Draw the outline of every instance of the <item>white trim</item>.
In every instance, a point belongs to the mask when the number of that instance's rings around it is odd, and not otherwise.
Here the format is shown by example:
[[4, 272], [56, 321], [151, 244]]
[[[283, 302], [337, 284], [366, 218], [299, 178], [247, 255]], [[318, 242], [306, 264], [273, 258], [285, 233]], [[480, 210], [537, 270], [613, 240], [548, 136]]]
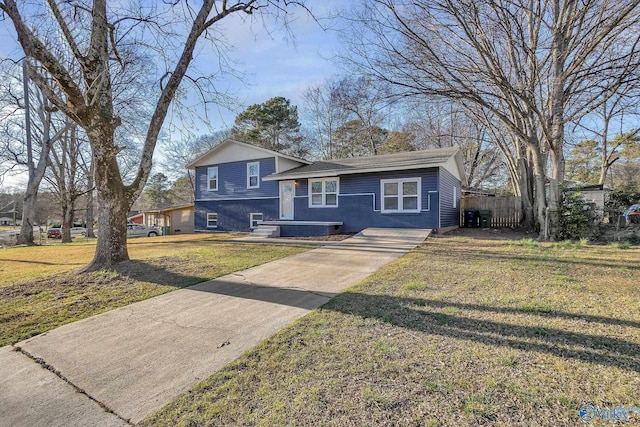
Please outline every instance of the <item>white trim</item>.
[[237, 201], [248, 200], [260, 200], [275, 199], [279, 199], [279, 197], [277, 196], [274, 196], [270, 197], [254, 197], [232, 198], [222, 198], [200, 199], [196, 199], [195, 202], [210, 202], [215, 201], [213, 202], [224, 201], [234, 201], [239, 200]]
[[[247, 178], [247, 189], [251, 189], [260, 188], [260, 163], [261, 162], [258, 161], [254, 162], [249, 162], [246, 164]], [[250, 169], [252, 165], [257, 165], [257, 174], [255, 175], [250, 175]], [[250, 184], [250, 178], [253, 176], [257, 177], [256, 178], [256, 185], [252, 186]]]
[[[206, 222], [206, 228], [208, 229], [217, 228], [218, 226], [218, 214], [215, 212], [209, 212], [207, 213]], [[211, 215], [215, 215], [215, 225], [213, 226], [209, 225]]]
[[457, 207], [457, 188], [454, 184], [453, 189], [453, 201], [452, 208], [456, 209]]
[[[413, 177], [411, 178], [385, 179], [380, 179], [381, 209], [381, 213], [421, 213], [421, 187], [422, 179], [419, 177]], [[402, 191], [403, 189], [403, 184], [409, 182], [416, 182], [417, 186], [417, 195], [412, 194], [407, 197], [417, 197], [417, 209], [403, 209], [403, 200], [405, 196]], [[385, 200], [384, 185], [392, 183], [397, 185], [397, 194], [396, 196], [398, 204], [398, 209], [385, 209], [384, 206]]]
[[263, 181], [270, 181], [287, 179], [288, 180], [292, 179], [319, 178], [329, 176], [336, 176], [360, 174], [377, 172], [400, 171], [407, 170], [428, 169], [444, 167], [446, 166], [446, 162], [438, 162], [436, 163], [426, 163], [415, 165], [395, 166], [379, 167], [362, 169], [326, 170], [322, 170], [303, 173], [293, 173], [286, 175], [282, 175], [274, 176], [274, 174], [263, 177]]
[[263, 221], [263, 224], [268, 225], [322, 225], [326, 226], [337, 225], [343, 225], [343, 222], [337, 221], [309, 221], [287, 220], [280, 220], [274, 221], [268, 220], [270, 221]]
[[394, 166], [373, 168], [352, 170], [344, 169], [346, 170], [332, 170], [316, 171], [304, 173], [300, 173], [285, 175], [281, 175], [277, 176], [269, 175], [263, 178], [264, 181], [270, 181], [288, 179], [320, 178], [328, 175], [333, 175], [340, 176], [345, 175], [360, 174], [376, 172], [399, 171], [406, 170], [427, 169], [436, 168], [444, 166], [444, 163], [438, 162], [440, 163], [403, 166]]
[[[218, 191], [219, 185], [219, 173], [218, 166], [207, 167], [207, 191]], [[216, 184], [215, 188], [211, 188], [211, 181], [210, 172], [211, 170], [215, 170], [215, 174], [216, 176], [215, 180]]]
[[[250, 221], [250, 229], [254, 229], [257, 228], [258, 225], [264, 221], [264, 214], [261, 212], [251, 212], [249, 217]], [[254, 215], [258, 215], [262, 216], [262, 219], [258, 221], [256, 221], [257, 225], [255, 226], [253, 225], [254, 221]]]
[[[337, 208], [339, 203], [338, 201], [340, 193], [339, 188], [340, 184], [339, 181], [339, 177], [323, 177], [325, 178], [314, 179], [310, 179], [307, 184], [308, 188], [308, 208]], [[312, 184], [315, 182], [322, 182], [322, 188], [321, 193], [314, 193], [316, 194], [320, 194], [322, 199], [322, 204], [318, 205], [316, 204], [312, 204]], [[327, 193], [326, 190], [326, 182], [330, 182], [335, 180], [336, 184], [336, 191]], [[326, 202], [326, 198], [327, 194], [335, 194], [336, 198], [336, 203], [334, 206], [333, 204], [329, 205]]]

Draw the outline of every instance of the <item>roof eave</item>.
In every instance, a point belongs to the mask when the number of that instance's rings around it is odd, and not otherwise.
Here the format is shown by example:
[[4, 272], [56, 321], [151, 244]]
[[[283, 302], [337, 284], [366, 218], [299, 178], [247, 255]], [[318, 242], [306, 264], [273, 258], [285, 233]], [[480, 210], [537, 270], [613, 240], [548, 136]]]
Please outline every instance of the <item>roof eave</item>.
[[299, 179], [328, 177], [346, 175], [381, 172], [408, 170], [435, 168], [444, 166], [445, 162], [436, 163], [425, 165], [412, 165], [401, 167], [392, 167], [359, 169], [349, 170], [328, 170], [294, 174], [274, 174], [266, 176], [261, 179], [264, 181], [273, 181]]

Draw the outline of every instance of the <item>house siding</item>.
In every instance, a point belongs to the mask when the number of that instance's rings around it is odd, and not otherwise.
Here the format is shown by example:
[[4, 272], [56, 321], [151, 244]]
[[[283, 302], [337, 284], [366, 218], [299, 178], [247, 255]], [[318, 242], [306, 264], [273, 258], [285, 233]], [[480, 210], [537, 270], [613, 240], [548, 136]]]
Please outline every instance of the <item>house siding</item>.
[[193, 233], [194, 229], [194, 208], [186, 208], [184, 209], [176, 209], [171, 212], [170, 220], [171, 222], [171, 229], [172, 233]]
[[[196, 203], [194, 219], [195, 221], [195, 231], [201, 232], [204, 231], [210, 232], [219, 231], [242, 231], [246, 232], [250, 231], [250, 213], [263, 213], [263, 220], [270, 221], [279, 219], [279, 201], [276, 196], [275, 198], [248, 200], [215, 200], [201, 201]], [[218, 217], [218, 224], [217, 228], [207, 228], [207, 213], [217, 213]]]
[[[460, 221], [460, 205], [461, 185], [460, 181], [444, 168], [440, 168], [439, 173], [439, 192], [441, 196], [440, 199], [440, 227], [449, 227], [459, 225]], [[454, 208], [454, 187], [455, 191], [456, 203]]]
[[[196, 177], [194, 223], [194, 230], [198, 232], [207, 231], [250, 231], [250, 213], [263, 213], [265, 220], [279, 220], [279, 183], [274, 181], [262, 181], [262, 177], [276, 172], [275, 157], [216, 164], [212, 164], [196, 167]], [[260, 188], [247, 188], [247, 163], [260, 162], [259, 176]], [[208, 167], [218, 167], [218, 191], [208, 191]], [[218, 226], [214, 228], [207, 228], [207, 213], [218, 213]]]
[[[208, 165], [196, 167], [196, 174], [195, 197], [197, 201], [208, 200], [213, 200], [242, 199], [264, 197], [278, 197], [278, 182], [272, 181], [262, 181], [262, 177], [272, 174], [276, 172], [275, 163], [275, 157]], [[260, 188], [247, 188], [247, 163], [252, 163], [259, 162], [260, 166], [259, 176]], [[218, 167], [218, 191], [208, 191], [208, 167]]]
[[[438, 186], [438, 168], [430, 168], [410, 171], [396, 172], [387, 172], [351, 175], [344, 175], [339, 177], [339, 190], [338, 207], [309, 208], [308, 203], [308, 179], [303, 179], [296, 181], [296, 192], [294, 212], [294, 220], [317, 221], [338, 221], [343, 222], [343, 232], [358, 232], [367, 227], [396, 228], [438, 228], [438, 205], [439, 201]], [[388, 179], [417, 178], [421, 178], [421, 213], [381, 213], [380, 180]]]

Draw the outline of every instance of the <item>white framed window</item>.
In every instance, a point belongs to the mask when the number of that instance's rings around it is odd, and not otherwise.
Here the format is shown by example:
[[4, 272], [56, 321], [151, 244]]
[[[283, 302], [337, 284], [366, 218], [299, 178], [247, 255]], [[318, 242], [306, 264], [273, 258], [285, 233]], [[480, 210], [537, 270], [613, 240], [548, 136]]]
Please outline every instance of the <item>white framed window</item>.
[[247, 164], [247, 188], [260, 188], [259, 177], [259, 172], [260, 166], [259, 162], [252, 162]]
[[207, 187], [209, 191], [217, 191], [218, 189], [218, 167], [209, 167], [207, 173], [208, 182], [208, 186]]
[[216, 213], [207, 213], [207, 228], [217, 228], [218, 224], [218, 214]]
[[453, 189], [453, 208], [457, 208], [457, 187], [454, 186]]
[[381, 180], [381, 213], [419, 213], [421, 209], [421, 178], [406, 178], [404, 179], [391, 179]]
[[263, 213], [250, 213], [250, 229], [258, 228], [259, 224], [263, 221]]
[[339, 179], [335, 176], [334, 178], [312, 179], [309, 180], [309, 207], [338, 207]]

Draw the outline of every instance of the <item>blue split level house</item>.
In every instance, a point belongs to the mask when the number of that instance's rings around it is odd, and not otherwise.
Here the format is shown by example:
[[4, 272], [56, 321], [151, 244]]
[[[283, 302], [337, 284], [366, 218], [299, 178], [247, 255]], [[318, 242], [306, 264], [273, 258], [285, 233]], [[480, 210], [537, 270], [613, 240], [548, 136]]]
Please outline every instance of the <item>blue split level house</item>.
[[437, 231], [459, 226], [461, 186], [466, 184], [461, 154], [457, 148], [449, 148], [312, 162], [286, 155], [232, 139], [228, 139], [187, 166], [195, 171], [195, 231], [205, 232], [220, 231], [249, 231], [260, 226], [277, 226], [282, 236], [320, 235], [344, 232], [357, 232], [368, 227], [397, 228], [428, 228]]

